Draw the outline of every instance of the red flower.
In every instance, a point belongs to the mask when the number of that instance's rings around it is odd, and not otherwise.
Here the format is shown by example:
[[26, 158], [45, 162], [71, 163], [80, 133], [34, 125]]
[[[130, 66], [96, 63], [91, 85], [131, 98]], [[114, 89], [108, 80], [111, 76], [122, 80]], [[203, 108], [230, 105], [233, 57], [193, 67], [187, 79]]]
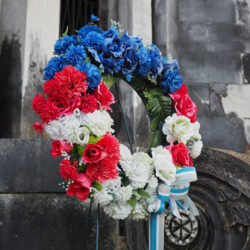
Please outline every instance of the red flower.
[[[75, 168], [75, 167], [71, 165], [70, 161], [67, 159], [63, 159], [60, 164], [60, 174], [62, 178], [67, 179], [65, 180], [71, 179], [75, 180], [76, 179], [78, 174], [77, 172], [77, 168]], [[78, 163], [76, 161], [74, 165]]]
[[81, 174], [78, 174], [76, 179], [75, 179], [73, 183], [70, 184], [68, 189], [66, 193], [70, 196], [77, 196], [79, 200], [81, 200], [82, 201], [87, 199], [90, 192], [91, 182], [88, 177], [83, 173], [79, 173]]
[[182, 87], [178, 90], [171, 94], [170, 95], [173, 100], [174, 104], [173, 105], [177, 114], [179, 115], [183, 115], [189, 118], [192, 123], [196, 121], [197, 106], [196, 105], [191, 99], [187, 92], [187, 89], [185, 85], [183, 84], [182, 83]]
[[52, 149], [51, 154], [53, 157], [57, 157], [61, 156], [62, 152], [70, 153], [72, 149], [72, 146], [68, 143], [64, 141], [63, 141], [56, 140], [52, 142]]
[[89, 163], [95, 163], [107, 157], [112, 164], [116, 164], [119, 162], [120, 158], [120, 154], [119, 143], [117, 139], [113, 136], [109, 134], [105, 134], [104, 137], [95, 144], [88, 144], [85, 149], [83, 153], [82, 159], [86, 162]]
[[42, 123], [38, 122], [37, 122], [33, 124], [33, 126], [35, 130], [36, 131], [40, 131], [38, 132], [42, 133], [44, 129], [44, 125]]
[[109, 106], [114, 103], [115, 103], [115, 100], [113, 95], [103, 81], [101, 81], [100, 86], [99, 84], [97, 88], [93, 93], [95, 97], [96, 97], [100, 104], [102, 108], [106, 109], [107, 110], [111, 110], [111, 108]]
[[170, 146], [166, 146], [166, 149], [170, 151], [172, 155], [173, 161], [173, 163], [177, 166], [191, 166], [193, 165], [192, 158], [190, 157], [188, 148], [182, 143], [179, 143], [175, 145], [172, 144], [174, 143], [170, 143]]
[[96, 163], [87, 164], [86, 171], [87, 176], [92, 180], [90, 181], [97, 181], [102, 183], [107, 180], [116, 179], [118, 178], [119, 173], [117, 167], [118, 166], [109, 161], [108, 157]]
[[98, 102], [94, 95], [87, 94], [86, 96], [82, 98], [82, 103], [81, 108], [82, 112], [86, 114], [89, 113], [93, 113], [98, 107]]

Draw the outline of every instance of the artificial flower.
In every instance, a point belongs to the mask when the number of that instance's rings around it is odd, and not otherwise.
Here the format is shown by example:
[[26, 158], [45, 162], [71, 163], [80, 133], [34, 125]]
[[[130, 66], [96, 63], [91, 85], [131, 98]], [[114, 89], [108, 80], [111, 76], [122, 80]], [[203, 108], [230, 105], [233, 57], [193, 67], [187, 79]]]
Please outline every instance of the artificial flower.
[[77, 174], [77, 169], [74, 165], [78, 163], [77, 162], [73, 165], [72, 166], [70, 162], [68, 159], [63, 159], [60, 164], [60, 173], [61, 177], [65, 179], [66, 180], [70, 179], [74, 180], [77, 178], [78, 172]]
[[56, 140], [52, 142], [52, 149], [51, 154], [53, 157], [57, 157], [61, 156], [61, 155], [63, 152], [70, 153], [72, 149], [72, 146], [68, 143], [66, 141], [62, 141]]
[[42, 133], [44, 129], [44, 125], [42, 123], [38, 122], [37, 122], [33, 124], [33, 126], [35, 130], [36, 131], [40, 131], [38, 132]]

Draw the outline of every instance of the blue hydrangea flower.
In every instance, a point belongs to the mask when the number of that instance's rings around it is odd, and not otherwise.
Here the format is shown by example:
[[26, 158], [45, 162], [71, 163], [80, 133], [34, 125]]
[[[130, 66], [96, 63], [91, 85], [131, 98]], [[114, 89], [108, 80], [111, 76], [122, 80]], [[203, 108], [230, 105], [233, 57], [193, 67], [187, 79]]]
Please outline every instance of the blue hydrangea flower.
[[104, 34], [105, 32], [101, 29], [98, 27], [94, 25], [87, 25], [83, 27], [78, 31], [78, 33], [79, 35], [82, 40], [84, 40], [85, 36], [89, 34], [88, 33], [92, 32], [93, 31], [100, 34]]
[[66, 52], [65, 56], [67, 61], [69, 62], [69, 64], [75, 65], [82, 62], [86, 58], [86, 54], [84, 49], [83, 46], [80, 45], [74, 46], [72, 43]]
[[174, 69], [175, 70], [170, 70], [166, 71], [163, 77], [163, 80], [165, 80], [161, 82], [162, 88], [164, 93], [171, 93], [171, 94], [175, 91], [180, 89], [182, 84], [183, 80], [179, 73], [179, 71]]
[[91, 64], [88, 62], [83, 62], [85, 63], [80, 63], [77, 65], [76, 66], [77, 69], [87, 74], [87, 79], [89, 86], [90, 89], [94, 90], [100, 83], [101, 79], [101, 75], [99, 70], [95, 65]]
[[53, 78], [55, 73], [61, 71], [68, 63], [67, 64], [65, 56], [61, 55], [62, 56], [55, 57], [50, 59], [47, 66], [45, 67], [44, 72], [44, 80], [47, 81]]
[[165, 57], [162, 58], [162, 62], [164, 70], [164, 71], [171, 70], [178, 70], [179, 68], [179, 67], [178, 63], [176, 59], [169, 59]]
[[101, 50], [103, 43], [104, 39], [103, 35], [97, 32], [93, 31], [92, 31], [88, 33], [84, 38], [81, 43], [82, 43], [83, 46], [87, 48], [93, 48], [91, 49]]
[[143, 47], [141, 47], [138, 52], [139, 63], [139, 67], [137, 73], [137, 75], [142, 76], [146, 76], [148, 73], [151, 67], [151, 60], [149, 52], [147, 48]]
[[77, 42], [77, 36], [73, 35], [75, 36], [69, 36], [67, 35], [63, 37], [56, 41], [55, 45], [54, 46], [54, 54], [58, 55], [63, 54], [65, 53], [68, 48], [71, 44], [76, 44]]
[[91, 20], [94, 22], [96, 22], [100, 20], [101, 19], [96, 16], [92, 14], [91, 16]]
[[123, 52], [122, 45], [122, 40], [116, 35], [111, 38], [105, 38], [103, 41], [102, 47], [102, 51], [105, 53], [109, 53], [116, 57], [117, 57], [121, 56]]
[[122, 70], [123, 74], [127, 75], [126, 76], [127, 81], [130, 82], [132, 77], [132, 75], [135, 71], [138, 65], [139, 61], [139, 59], [137, 53], [134, 49], [130, 49], [125, 51], [123, 56], [124, 58], [124, 62]]
[[107, 71], [111, 74], [118, 73], [122, 68], [124, 62], [124, 58], [120, 57], [114, 57], [109, 53], [101, 53], [99, 56], [99, 57], [104, 68]]
[[127, 31], [123, 34], [122, 39], [123, 45], [124, 45], [126, 49], [128, 49], [133, 48], [138, 49], [143, 46], [142, 39], [138, 37], [129, 36]]
[[149, 72], [151, 75], [152, 73], [152, 78], [156, 79], [159, 74], [161, 74], [161, 73], [163, 69], [162, 59], [159, 48], [154, 45], [151, 45], [149, 48], [149, 52], [151, 60], [151, 68]]

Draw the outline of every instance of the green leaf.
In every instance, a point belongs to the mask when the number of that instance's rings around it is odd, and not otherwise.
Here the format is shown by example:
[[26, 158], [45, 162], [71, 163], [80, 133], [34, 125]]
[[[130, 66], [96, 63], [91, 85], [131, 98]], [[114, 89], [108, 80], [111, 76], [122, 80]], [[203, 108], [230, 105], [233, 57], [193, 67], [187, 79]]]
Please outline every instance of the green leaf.
[[62, 35], [61, 38], [67, 35], [68, 33], [68, 27], [67, 25], [66, 29]]
[[93, 182], [93, 186], [96, 190], [101, 191], [102, 190], [102, 186], [99, 182], [95, 181]]
[[132, 208], [134, 211], [136, 204], [136, 196], [133, 195], [130, 200], [127, 201], [129, 202], [127, 202]]
[[90, 135], [90, 138], [88, 142], [88, 144], [95, 144], [104, 137], [100, 136], [102, 137], [97, 137], [92, 135], [91, 137]]
[[77, 152], [79, 156], [82, 156], [83, 152], [85, 149], [85, 147], [78, 144], [77, 145]]
[[137, 190], [133, 190], [132, 192], [134, 196], [135, 195], [136, 197], [140, 197], [140, 195]]
[[120, 78], [111, 76], [112, 75], [102, 75], [102, 79], [106, 85], [110, 88], [112, 85], [113, 84], [116, 82], [117, 82], [121, 79]]
[[150, 198], [150, 196], [143, 188], [139, 188], [141, 189], [138, 189], [138, 192], [140, 196], [146, 198]]

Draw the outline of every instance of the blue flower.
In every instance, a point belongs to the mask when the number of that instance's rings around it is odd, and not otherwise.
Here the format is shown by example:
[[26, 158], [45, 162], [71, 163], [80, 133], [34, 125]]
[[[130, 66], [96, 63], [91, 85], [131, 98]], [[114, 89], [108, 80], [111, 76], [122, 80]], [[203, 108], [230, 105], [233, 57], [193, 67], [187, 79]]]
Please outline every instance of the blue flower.
[[136, 69], [139, 62], [139, 59], [137, 53], [134, 49], [129, 49], [131, 50], [126, 50], [123, 55], [124, 59], [124, 62], [122, 70], [123, 74], [127, 75], [126, 76], [127, 81], [130, 82], [132, 77], [132, 75]]
[[101, 53], [99, 56], [99, 57], [104, 68], [107, 71], [111, 74], [118, 73], [121, 69], [123, 65], [124, 61], [125, 60], [121, 57], [114, 57], [109, 53]]
[[111, 38], [115, 36], [119, 36], [119, 31], [116, 29], [115, 29], [113, 25], [112, 25], [108, 31], [107, 31], [103, 34], [105, 38]]
[[66, 56], [66, 60], [70, 63], [68, 64], [76, 65], [77, 63], [81, 63], [86, 58], [86, 54], [84, 49], [83, 46], [79, 45], [75, 46], [72, 44], [68, 49], [65, 56]]
[[90, 62], [83, 62], [85, 63], [80, 63], [77, 65], [76, 66], [77, 69], [81, 71], [86, 73], [87, 75], [87, 79], [89, 86], [90, 89], [94, 90], [100, 83], [101, 79], [101, 75], [98, 68], [94, 65], [89, 63]]
[[83, 27], [78, 31], [78, 33], [82, 40], [83, 39], [84, 39], [86, 35], [89, 35], [87, 34], [93, 31], [100, 34], [104, 34], [105, 32], [101, 29], [98, 27], [94, 25], [87, 25]]
[[162, 59], [159, 48], [154, 45], [151, 45], [149, 48], [149, 52], [151, 60], [151, 68], [149, 72], [151, 75], [152, 73], [152, 78], [156, 79], [159, 74], [161, 74], [161, 73], [163, 69]]
[[64, 56], [60, 55], [62, 56], [51, 58], [49, 61], [47, 66], [45, 67], [44, 72], [44, 80], [47, 81], [53, 78], [55, 73], [61, 71], [68, 63], [67, 64], [66, 60], [65, 56]]
[[101, 50], [103, 43], [104, 39], [103, 35], [97, 32], [93, 31], [92, 31], [88, 33], [81, 42], [84, 47], [89, 48], [100, 50]]
[[182, 77], [180, 75], [178, 70], [174, 69], [175, 70], [170, 70], [166, 71], [163, 77], [164, 82], [163, 80], [161, 83], [161, 84], [163, 88], [163, 92], [166, 93], [171, 93], [171, 94], [175, 91], [180, 89], [183, 81]]
[[170, 59], [163, 57], [162, 60], [164, 61], [162, 61], [164, 69], [164, 71], [171, 70], [178, 70], [179, 68], [178, 63], [176, 59]]
[[102, 45], [102, 51], [105, 53], [109, 53], [116, 57], [117, 57], [121, 56], [123, 52], [122, 45], [122, 40], [116, 35], [111, 38], [105, 38]]
[[101, 19], [96, 16], [92, 14], [91, 16], [91, 20], [94, 22], [96, 22], [100, 20]]
[[148, 73], [151, 67], [151, 60], [149, 52], [147, 48], [143, 47], [141, 47], [138, 52], [139, 63], [139, 67], [137, 73], [137, 75], [142, 76], [146, 76]]
[[138, 37], [128, 36], [128, 32], [127, 31], [123, 34], [122, 39], [122, 41], [126, 49], [133, 48], [138, 49], [143, 46], [142, 39]]
[[77, 44], [77, 36], [73, 35], [75, 36], [69, 36], [67, 35], [63, 37], [56, 41], [55, 45], [54, 46], [54, 54], [58, 55], [63, 54], [65, 53], [68, 48], [71, 44]]

